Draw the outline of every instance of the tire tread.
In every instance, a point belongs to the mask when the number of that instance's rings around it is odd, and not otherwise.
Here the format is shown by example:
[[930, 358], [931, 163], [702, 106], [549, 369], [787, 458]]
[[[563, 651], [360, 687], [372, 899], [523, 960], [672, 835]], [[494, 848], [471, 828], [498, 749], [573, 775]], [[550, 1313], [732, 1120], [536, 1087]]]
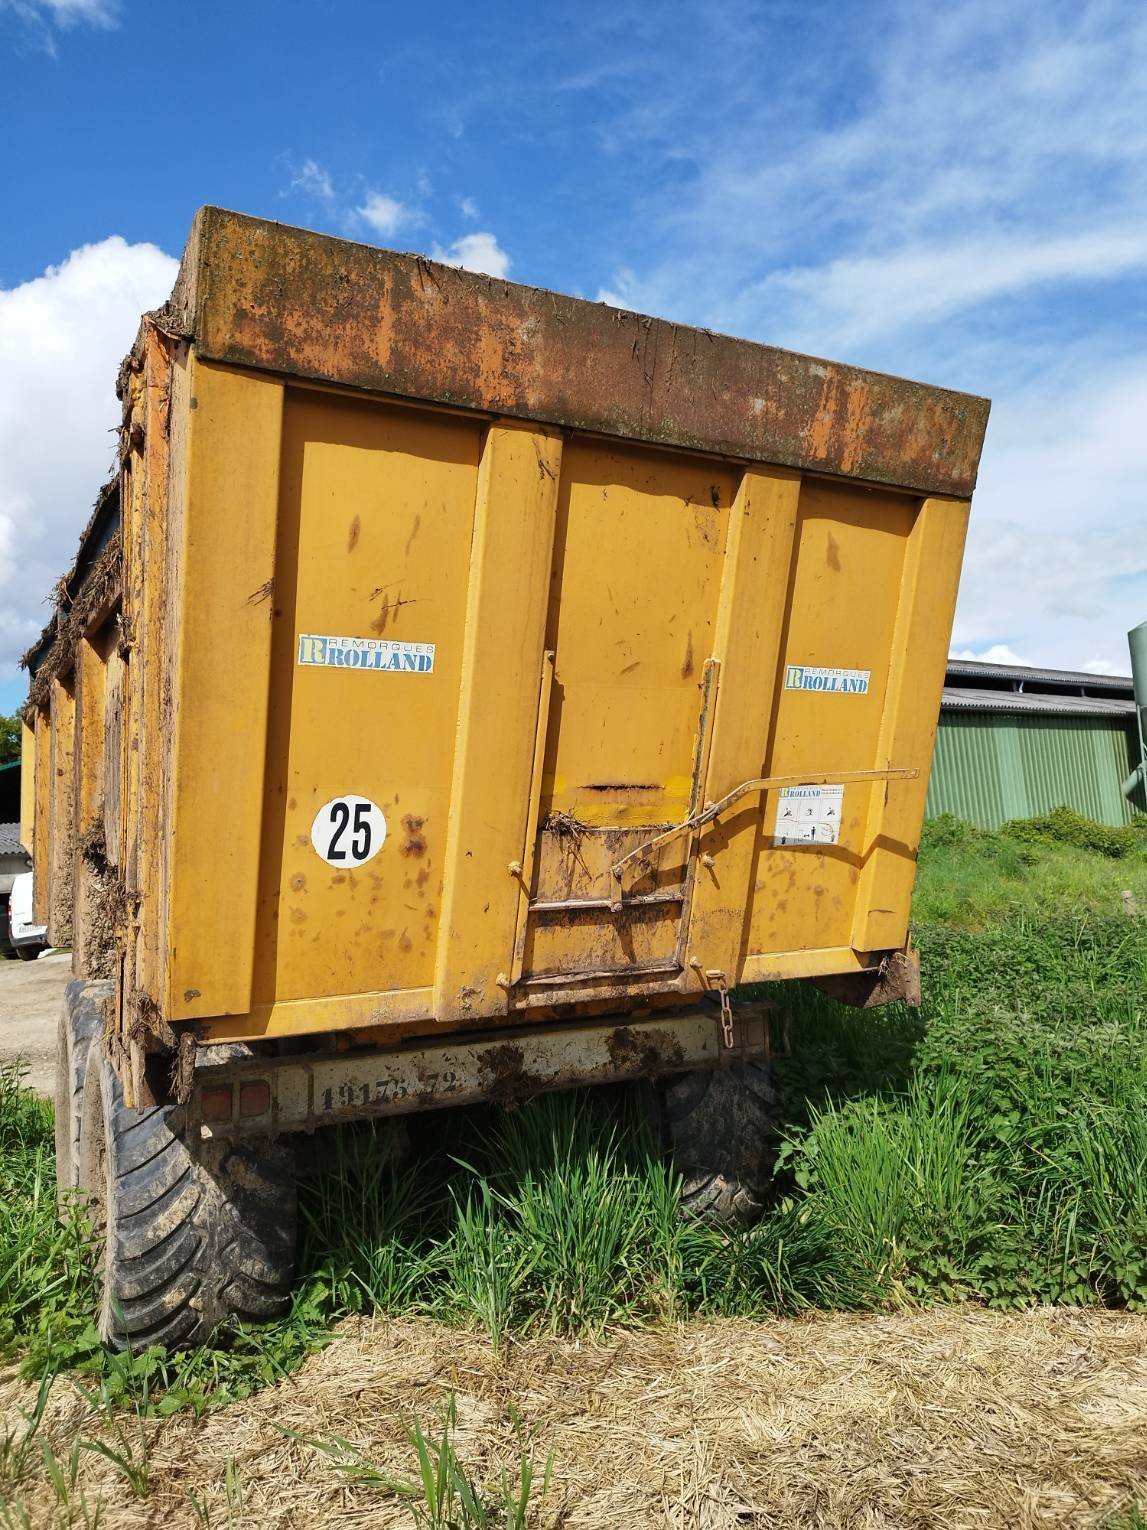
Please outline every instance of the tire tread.
[[136, 1351], [155, 1343], [178, 1348], [205, 1342], [218, 1325], [229, 1318], [264, 1319], [281, 1314], [289, 1304], [294, 1265], [295, 1190], [292, 1149], [281, 1142], [235, 1145], [210, 1143], [194, 1152], [181, 1134], [183, 1111], [170, 1103], [135, 1112], [125, 1105], [120, 1084], [102, 1046], [94, 1048], [84, 1095], [84, 1125], [90, 1159], [96, 1152], [95, 1110], [101, 1111], [106, 1142], [106, 1238], [102, 1268], [101, 1333], [113, 1348]]

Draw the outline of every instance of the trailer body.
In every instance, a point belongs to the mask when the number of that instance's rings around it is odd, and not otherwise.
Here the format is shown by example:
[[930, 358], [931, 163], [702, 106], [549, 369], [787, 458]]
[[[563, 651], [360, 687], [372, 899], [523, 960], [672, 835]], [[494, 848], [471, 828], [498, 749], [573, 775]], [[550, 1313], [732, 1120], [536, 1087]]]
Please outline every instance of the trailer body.
[[[987, 402], [209, 208], [198, 214], [171, 303], [147, 317], [122, 372], [121, 470], [100, 498], [52, 624], [30, 658], [24, 831], [38, 867], [37, 908], [55, 942], [72, 942], [77, 977], [113, 980], [109, 1043], [132, 1104], [163, 1091], [154, 1058], [171, 1061], [176, 1091], [190, 1092], [199, 1051], [241, 1042], [255, 1058], [433, 1049], [667, 1016], [643, 1070], [713, 1064], [689, 1016], [708, 995], [728, 1020], [727, 992], [743, 983], [789, 978], [844, 981], [863, 999], [911, 989], [908, 911], [969, 506], [987, 414]], [[230, 1122], [265, 1130], [320, 1117], [385, 1109], [364, 1073], [316, 1080], [308, 1063], [293, 1087], [231, 1093]], [[578, 1079], [578, 1051], [565, 1038], [542, 1086]], [[637, 1045], [609, 1077], [642, 1071]]]

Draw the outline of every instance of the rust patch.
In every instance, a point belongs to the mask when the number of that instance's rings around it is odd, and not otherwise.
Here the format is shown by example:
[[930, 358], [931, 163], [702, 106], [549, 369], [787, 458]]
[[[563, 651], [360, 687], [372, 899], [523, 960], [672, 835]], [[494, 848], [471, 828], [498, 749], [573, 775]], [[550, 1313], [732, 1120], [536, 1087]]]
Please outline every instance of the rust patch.
[[919, 953], [911, 946], [904, 949], [885, 953], [878, 965], [863, 972], [824, 976], [811, 979], [812, 985], [838, 1002], [857, 1008], [870, 1008], [901, 1001], [911, 1007], [920, 1007], [921, 997]]
[[838, 543], [830, 530], [827, 539], [826, 562], [829, 569], [835, 572], [839, 572], [841, 568]]
[[655, 1032], [635, 1035], [628, 1026], [619, 1026], [612, 1031], [606, 1042], [611, 1065], [617, 1072], [637, 1076], [655, 1076], [661, 1072], [670, 1071], [684, 1063], [684, 1054], [679, 1040], [671, 1034]]
[[585, 783], [581, 789], [588, 791], [606, 793], [652, 791], [657, 791], [661, 789], [658, 783], [643, 783], [608, 782], [604, 783]]
[[408, 813], [402, 820], [402, 825], [407, 837], [399, 847], [399, 853], [404, 857], [421, 858], [425, 853], [428, 844], [423, 833], [424, 819]]
[[360, 516], [356, 514], [349, 525], [347, 548], [348, 553], [353, 552], [358, 544], [361, 528]]
[[380, 636], [384, 633], [389, 623], [403, 607], [416, 603], [415, 599], [404, 599], [397, 596], [391, 600], [384, 596], [377, 618], [371, 622], [371, 630]]
[[194, 1082], [196, 1048], [197, 1042], [193, 1032], [186, 1030], [179, 1035], [171, 1075], [172, 1096], [177, 1104], [184, 1105], [190, 1098]]
[[479, 1058], [479, 1067], [482, 1086], [490, 1102], [509, 1108], [538, 1091], [539, 1083], [525, 1070], [523, 1049], [516, 1043], [507, 1042], [487, 1049]]
[[688, 679], [694, 674], [694, 655], [692, 635], [691, 629], [687, 635], [686, 652], [681, 671], [682, 679]]
[[274, 577], [266, 581], [248, 597], [247, 605], [255, 606], [271, 598], [274, 592]]
[[848, 476], [929, 493], [965, 496], [973, 489], [988, 411], [986, 400], [670, 323], [214, 208], [200, 211], [163, 324], [191, 338], [203, 358], [647, 442]]

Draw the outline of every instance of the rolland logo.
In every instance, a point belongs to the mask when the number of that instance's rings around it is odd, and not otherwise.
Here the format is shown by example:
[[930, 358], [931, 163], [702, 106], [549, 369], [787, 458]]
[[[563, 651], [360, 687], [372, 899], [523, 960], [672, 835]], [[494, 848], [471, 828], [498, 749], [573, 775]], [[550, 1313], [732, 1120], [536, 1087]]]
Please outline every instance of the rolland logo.
[[870, 671], [797, 665], [787, 665], [784, 689], [794, 690], [851, 694], [867, 694], [869, 687]]
[[435, 660], [435, 645], [424, 643], [404, 643], [381, 640], [301, 634], [299, 638], [298, 663], [305, 666], [426, 674], [433, 672]]

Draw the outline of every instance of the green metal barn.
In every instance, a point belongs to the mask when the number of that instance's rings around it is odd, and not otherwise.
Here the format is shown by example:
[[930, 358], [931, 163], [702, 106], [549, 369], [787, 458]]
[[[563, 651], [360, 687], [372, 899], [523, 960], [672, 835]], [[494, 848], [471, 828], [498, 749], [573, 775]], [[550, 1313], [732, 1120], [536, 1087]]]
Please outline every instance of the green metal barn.
[[1127, 823], [1144, 802], [1129, 803], [1120, 787], [1139, 759], [1131, 678], [953, 660], [949, 663], [927, 802], [928, 816], [947, 812], [983, 827], [994, 828], [1008, 819], [1029, 817], [1065, 804], [1097, 822], [1112, 825]]

